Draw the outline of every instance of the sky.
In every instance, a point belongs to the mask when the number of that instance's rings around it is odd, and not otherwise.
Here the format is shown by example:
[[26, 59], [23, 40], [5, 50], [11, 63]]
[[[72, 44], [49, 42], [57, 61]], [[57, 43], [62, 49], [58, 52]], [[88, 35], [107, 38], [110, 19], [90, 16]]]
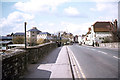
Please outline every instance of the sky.
[[88, 27], [90, 27], [97, 21], [113, 21], [116, 19], [118, 19], [118, 0], [78, 0], [11, 0], [1, 0], [0, 3], [0, 35], [5, 35], [18, 32], [24, 32], [24, 22], [27, 22], [27, 30], [31, 29], [33, 27], [37, 27], [40, 31], [44, 32], [48, 32], [53, 34], [58, 32], [59, 31], [64, 31], [73, 33], [75, 35], [79, 35], [84, 34], [88, 31]]

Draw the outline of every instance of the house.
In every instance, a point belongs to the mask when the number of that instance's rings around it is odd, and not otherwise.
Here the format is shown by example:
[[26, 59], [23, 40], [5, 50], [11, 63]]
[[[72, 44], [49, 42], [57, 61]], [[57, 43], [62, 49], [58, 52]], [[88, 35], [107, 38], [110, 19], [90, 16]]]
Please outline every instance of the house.
[[61, 35], [62, 39], [67, 40], [71, 42], [75, 41], [73, 39], [73, 34], [72, 33], [68, 33], [64, 31]]
[[12, 41], [12, 37], [4, 36], [0, 36], [0, 48], [1, 50], [3, 46], [4, 47], [7, 49], [8, 44], [13, 44]]
[[113, 26], [111, 24], [113, 23], [108, 21], [108, 22], [103, 21], [105, 22], [100, 21], [99, 23], [98, 21], [94, 23], [91, 27], [91, 43], [93, 43], [93, 41], [96, 42], [101, 43], [105, 41], [107, 37], [108, 38], [111, 40], [112, 40], [112, 34]]
[[42, 39], [40, 38], [44, 39], [49, 40], [53, 39], [50, 33], [46, 32], [40, 32], [37, 36], [37, 40]]
[[37, 35], [42, 31], [39, 30], [35, 27], [33, 27], [33, 28], [27, 31], [26, 34], [28, 44], [33, 45], [37, 44]]
[[95, 22], [92, 26], [88, 28], [88, 32], [84, 35], [82, 35], [82, 43], [89, 45], [93, 45], [95, 43], [110, 42], [112, 42], [114, 38], [112, 38], [117, 36], [118, 35], [115, 36], [115, 35], [117, 31], [117, 20], [113, 21], [115, 22], [105, 21], [99, 21]]
[[4, 46], [5, 49], [8, 49], [8, 45], [11, 44], [13, 44], [12, 41], [0, 41], [0, 48], [1, 50]]
[[0, 36], [0, 41], [12, 41], [12, 37], [4, 36]]
[[18, 33], [13, 33], [13, 38], [22, 37], [24, 38], [25, 37], [25, 33], [21, 32], [16, 32]]
[[86, 39], [86, 35], [82, 34], [81, 39], [82, 44], [85, 44]]
[[82, 43], [82, 36], [80, 34], [78, 37], [78, 41], [81, 46]]
[[74, 37], [72, 33], [67, 33], [68, 37], [69, 37], [69, 41], [73, 42], [74, 41], [73, 37]]
[[75, 35], [74, 38], [74, 42], [77, 43], [78, 43], [78, 35]]
[[85, 44], [90, 45], [92, 45], [92, 38], [91, 40], [92, 36], [91, 29], [89, 26], [87, 34], [85, 36], [85, 40], [84, 38]]

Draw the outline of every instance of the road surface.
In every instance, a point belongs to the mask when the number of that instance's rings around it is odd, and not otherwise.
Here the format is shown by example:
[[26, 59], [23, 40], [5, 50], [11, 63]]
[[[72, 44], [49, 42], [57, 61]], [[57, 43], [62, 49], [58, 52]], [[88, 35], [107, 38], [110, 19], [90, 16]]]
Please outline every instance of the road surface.
[[99, 48], [87, 46], [82, 46], [75, 44], [74, 45], [68, 46], [70, 48], [77, 60], [86, 78], [117, 78], [118, 76], [118, 53], [117, 49], [111, 49], [103, 48]]

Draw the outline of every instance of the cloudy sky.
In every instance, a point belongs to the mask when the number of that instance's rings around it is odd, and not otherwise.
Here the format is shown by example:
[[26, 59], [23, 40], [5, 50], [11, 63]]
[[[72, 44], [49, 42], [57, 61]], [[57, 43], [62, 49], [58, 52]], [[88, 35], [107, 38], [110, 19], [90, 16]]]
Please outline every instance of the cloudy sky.
[[118, 0], [78, 0], [13, 0], [11, 3], [11, 0], [1, 0], [0, 5], [0, 26], [1, 32], [0, 30], [0, 35], [5, 35], [17, 32], [23, 32], [24, 30], [24, 23], [26, 20], [27, 24], [27, 30], [33, 27], [37, 27], [40, 30], [44, 32], [56, 33], [58, 31], [65, 31], [73, 33], [74, 35], [79, 34], [84, 34], [87, 32], [88, 28], [89, 27], [97, 21], [113, 21], [113, 20], [118, 18]]

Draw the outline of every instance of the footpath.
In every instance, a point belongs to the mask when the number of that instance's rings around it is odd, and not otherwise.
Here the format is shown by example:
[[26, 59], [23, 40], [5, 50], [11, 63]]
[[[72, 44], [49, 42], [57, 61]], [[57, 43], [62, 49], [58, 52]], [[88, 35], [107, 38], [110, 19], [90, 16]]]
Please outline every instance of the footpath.
[[70, 65], [69, 58], [67, 52], [66, 46], [61, 47], [57, 48], [51, 52], [47, 55], [41, 60], [36, 64], [31, 64], [28, 66], [28, 70], [27, 71], [23, 77], [24, 78], [47, 78], [51, 79], [58, 78], [66, 78], [65, 80], [68, 78], [72, 80], [72, 74]]

